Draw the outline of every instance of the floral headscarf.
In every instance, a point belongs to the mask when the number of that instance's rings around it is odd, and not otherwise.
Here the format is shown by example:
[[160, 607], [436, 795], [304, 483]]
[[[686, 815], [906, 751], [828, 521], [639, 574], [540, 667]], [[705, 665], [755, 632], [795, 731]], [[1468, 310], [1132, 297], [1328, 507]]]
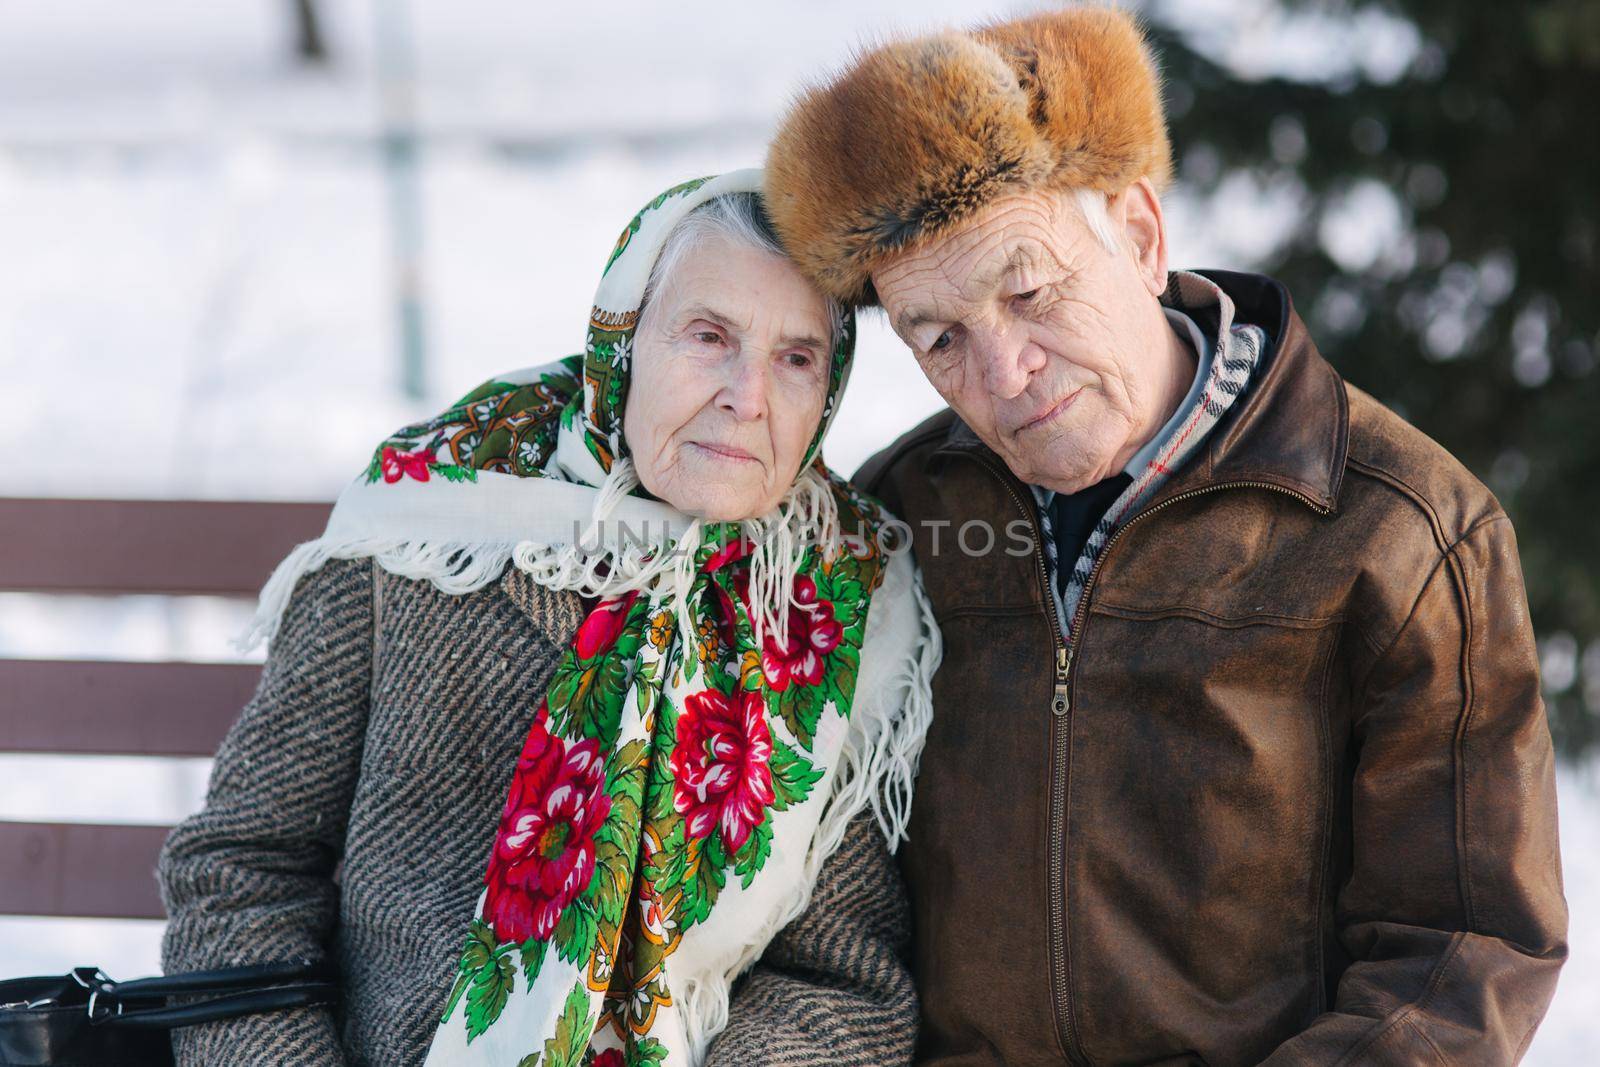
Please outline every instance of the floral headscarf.
[[[453, 973], [439, 976], [440, 1021], [426, 1062], [553, 1066], [693, 1064], [726, 1019], [729, 983], [798, 909], [849, 817], [871, 804], [893, 843], [906, 819], [915, 758], [926, 724], [937, 639], [906, 554], [887, 554], [881, 536], [889, 516], [822, 465], [819, 451], [848, 375], [854, 340], [853, 319], [845, 322], [830, 364], [828, 398], [798, 478], [776, 513], [743, 523], [700, 522], [639, 496], [622, 431], [636, 325], [646, 281], [671, 229], [695, 207], [723, 193], [760, 191], [759, 170], [677, 184], [631, 219], [606, 264], [581, 355], [488, 381], [436, 418], [403, 429], [379, 445], [364, 475], [342, 495], [327, 536], [296, 551], [264, 595], [262, 632], [274, 625], [271, 606], [298, 574], [332, 556], [371, 555], [385, 568], [461, 592], [487, 584], [510, 562], [552, 588], [577, 589], [598, 601], [566, 643], [546, 692], [529, 694], [531, 723], [502, 811], [478, 904]], [[579, 522], [620, 515], [662, 519], [658, 541], [642, 548], [584, 545]], [[896, 605], [867, 631], [875, 594], [888, 579]]]

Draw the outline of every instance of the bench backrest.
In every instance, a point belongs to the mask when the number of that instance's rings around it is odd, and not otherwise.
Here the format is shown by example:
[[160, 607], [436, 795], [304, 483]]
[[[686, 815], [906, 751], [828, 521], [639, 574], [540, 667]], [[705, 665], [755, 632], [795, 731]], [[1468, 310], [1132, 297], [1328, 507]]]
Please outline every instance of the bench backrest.
[[[203, 594], [253, 598], [277, 562], [296, 544], [321, 534], [330, 505], [303, 503], [0, 499], [0, 591], [57, 594]], [[254, 691], [260, 668], [251, 664], [0, 659], [0, 753], [123, 754], [150, 756], [210, 756]], [[158, 919], [163, 912], [153, 877], [156, 856], [169, 827], [0, 821], [0, 914]]]

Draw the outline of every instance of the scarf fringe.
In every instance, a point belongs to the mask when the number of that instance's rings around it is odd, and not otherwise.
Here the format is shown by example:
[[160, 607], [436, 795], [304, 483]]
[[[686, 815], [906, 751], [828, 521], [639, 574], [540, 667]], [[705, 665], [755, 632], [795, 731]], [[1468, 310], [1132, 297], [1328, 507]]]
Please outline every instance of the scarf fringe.
[[610, 518], [619, 503], [640, 483], [630, 459], [618, 458], [596, 495], [590, 522], [575, 543], [548, 544], [526, 541], [517, 544], [510, 553], [511, 562], [540, 585], [553, 589], [573, 591], [590, 598], [612, 598], [628, 592], [658, 590], [668, 593], [679, 606], [680, 622], [687, 617], [684, 605], [692, 578], [693, 558], [703, 539], [703, 523], [696, 518], [677, 539], [664, 546], [636, 544], [607, 548], [601, 537], [602, 524]]
[[914, 567], [910, 588], [917, 614], [917, 634], [914, 642], [891, 676], [870, 694], [857, 691], [846, 740], [837, 761], [831, 794], [822, 813], [801, 873], [784, 899], [728, 970], [701, 983], [686, 981], [678, 999], [692, 1063], [702, 1063], [712, 1041], [728, 1025], [732, 984], [762, 956], [773, 937], [807, 909], [823, 866], [841, 846], [851, 820], [870, 805], [891, 854], [905, 838], [920, 756], [933, 714], [931, 683], [942, 659], [942, 641], [932, 608]]
[[815, 468], [808, 468], [796, 481], [773, 517], [745, 521], [744, 534], [755, 544], [750, 559], [750, 597], [755, 613], [752, 619], [758, 644], [769, 631], [781, 645], [789, 643], [789, 608], [794, 602], [794, 579], [808, 550], [814, 543], [825, 558], [841, 550], [842, 543], [836, 498], [824, 475]]
[[[678, 538], [663, 545], [632, 543], [614, 547], [603, 544], [602, 525], [640, 481], [630, 459], [619, 458], [596, 494], [590, 523], [575, 544], [468, 542], [327, 536], [299, 545], [286, 556], [263, 587], [252, 622], [233, 644], [243, 654], [275, 638], [285, 608], [299, 580], [334, 559], [372, 558], [384, 569], [399, 576], [430, 581], [444, 593], [456, 595], [478, 591], [498, 579], [510, 562], [547, 588], [574, 591], [588, 598], [611, 598], [635, 590], [662, 594], [674, 607], [682, 633], [691, 633], [688, 600], [695, 576], [694, 558], [705, 537], [704, 522], [695, 518]], [[758, 642], [769, 631], [786, 643], [795, 576], [807, 549], [815, 544], [825, 552], [837, 552], [842, 544], [836, 499], [824, 473], [808, 467], [771, 515], [742, 522], [744, 535], [755, 544], [750, 557], [752, 618]]]
[[255, 613], [247, 629], [233, 643], [237, 652], [246, 653], [275, 638], [290, 597], [302, 577], [323, 567], [330, 559], [357, 559], [370, 557], [388, 572], [409, 578], [428, 579], [444, 593], [459, 595], [482, 589], [500, 577], [512, 555], [510, 547], [483, 543], [420, 541], [372, 538], [348, 540], [323, 538], [296, 546], [282, 561], [262, 588]]
[[[589, 598], [613, 597], [635, 590], [665, 594], [677, 614], [680, 633], [692, 633], [688, 602], [695, 576], [695, 555], [705, 539], [705, 521], [696, 518], [665, 553], [654, 546], [598, 551], [589, 546], [619, 501], [640, 484], [630, 460], [619, 459], [598, 492], [592, 522], [575, 544], [546, 545], [523, 541], [511, 552], [511, 561], [538, 583], [549, 588], [574, 591]], [[842, 546], [837, 501], [824, 475], [813, 467], [803, 472], [771, 515], [742, 521], [742, 534], [754, 544], [749, 558], [752, 619], [758, 643], [770, 631], [782, 644], [788, 641], [789, 606], [794, 603], [794, 577], [811, 545], [818, 545], [823, 552], [837, 552]]]

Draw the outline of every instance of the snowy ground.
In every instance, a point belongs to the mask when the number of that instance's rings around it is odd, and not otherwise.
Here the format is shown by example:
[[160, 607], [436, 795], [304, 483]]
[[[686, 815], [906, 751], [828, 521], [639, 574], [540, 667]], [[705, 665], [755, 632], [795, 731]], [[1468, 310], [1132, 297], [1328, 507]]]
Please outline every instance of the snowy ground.
[[[294, 72], [283, 59], [283, 3], [256, 0], [36, 3], [0, 3], [0, 452], [0, 495], [331, 499], [378, 438], [497, 371], [563, 355], [578, 348], [596, 274], [621, 224], [651, 195], [684, 177], [759, 163], [766, 134], [795, 87], [838, 62], [851, 42], [902, 29], [1003, 14], [1023, 6], [935, 0], [826, 0], [753, 6], [726, 0], [697, 3], [691, 25], [679, 6], [609, 2], [603, 20], [585, 5], [491, 5], [485, 0], [411, 0], [416, 36], [415, 129], [421, 138], [422, 283], [428, 347], [427, 395], [410, 400], [399, 390], [385, 175], [377, 140], [381, 107], [375, 0], [325, 5], [338, 68], [318, 75]], [[209, 598], [41, 598], [0, 594], [0, 654], [223, 660], [245, 607]], [[0, 756], [0, 818], [163, 823], [199, 805], [208, 762]], [[1580, 1063], [1600, 1038], [1592, 1007], [1600, 1002], [1600, 767], [1562, 769], [1560, 788], [1574, 959], [1526, 1063]], [[854, 380], [826, 453], [845, 472], [938, 404], [913, 364], [877, 317], [865, 321]], [[160, 924], [0, 919], [0, 975], [55, 971], [92, 960], [118, 976], [154, 971]], [[1168, 210], [1180, 262], [1248, 265], [1295, 206], [1291, 192], [1235, 186], [1209, 227], [1181, 194]], [[1344, 37], [1317, 27], [1287, 51], [1295, 64], [1354, 64], [1381, 75], [1415, 43], [1378, 25]], [[1210, 0], [1185, 6], [1186, 19], [1240, 31], [1217, 35], [1219, 52], [1261, 56], [1238, 42], [1283, 29], [1261, 21], [1262, 0]], [[95, 797], [69, 802], [59, 782], [96, 780]], [[1371, 254], [1381, 254], [1384, 229], [1370, 227]]]

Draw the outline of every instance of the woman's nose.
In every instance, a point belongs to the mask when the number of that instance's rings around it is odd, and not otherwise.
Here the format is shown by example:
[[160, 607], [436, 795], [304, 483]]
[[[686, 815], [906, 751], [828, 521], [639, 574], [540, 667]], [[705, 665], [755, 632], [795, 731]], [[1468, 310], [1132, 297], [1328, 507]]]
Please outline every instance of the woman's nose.
[[733, 361], [727, 372], [728, 377], [718, 395], [718, 406], [742, 421], [752, 421], [764, 417], [767, 412], [767, 360], [764, 354], [748, 353]]

